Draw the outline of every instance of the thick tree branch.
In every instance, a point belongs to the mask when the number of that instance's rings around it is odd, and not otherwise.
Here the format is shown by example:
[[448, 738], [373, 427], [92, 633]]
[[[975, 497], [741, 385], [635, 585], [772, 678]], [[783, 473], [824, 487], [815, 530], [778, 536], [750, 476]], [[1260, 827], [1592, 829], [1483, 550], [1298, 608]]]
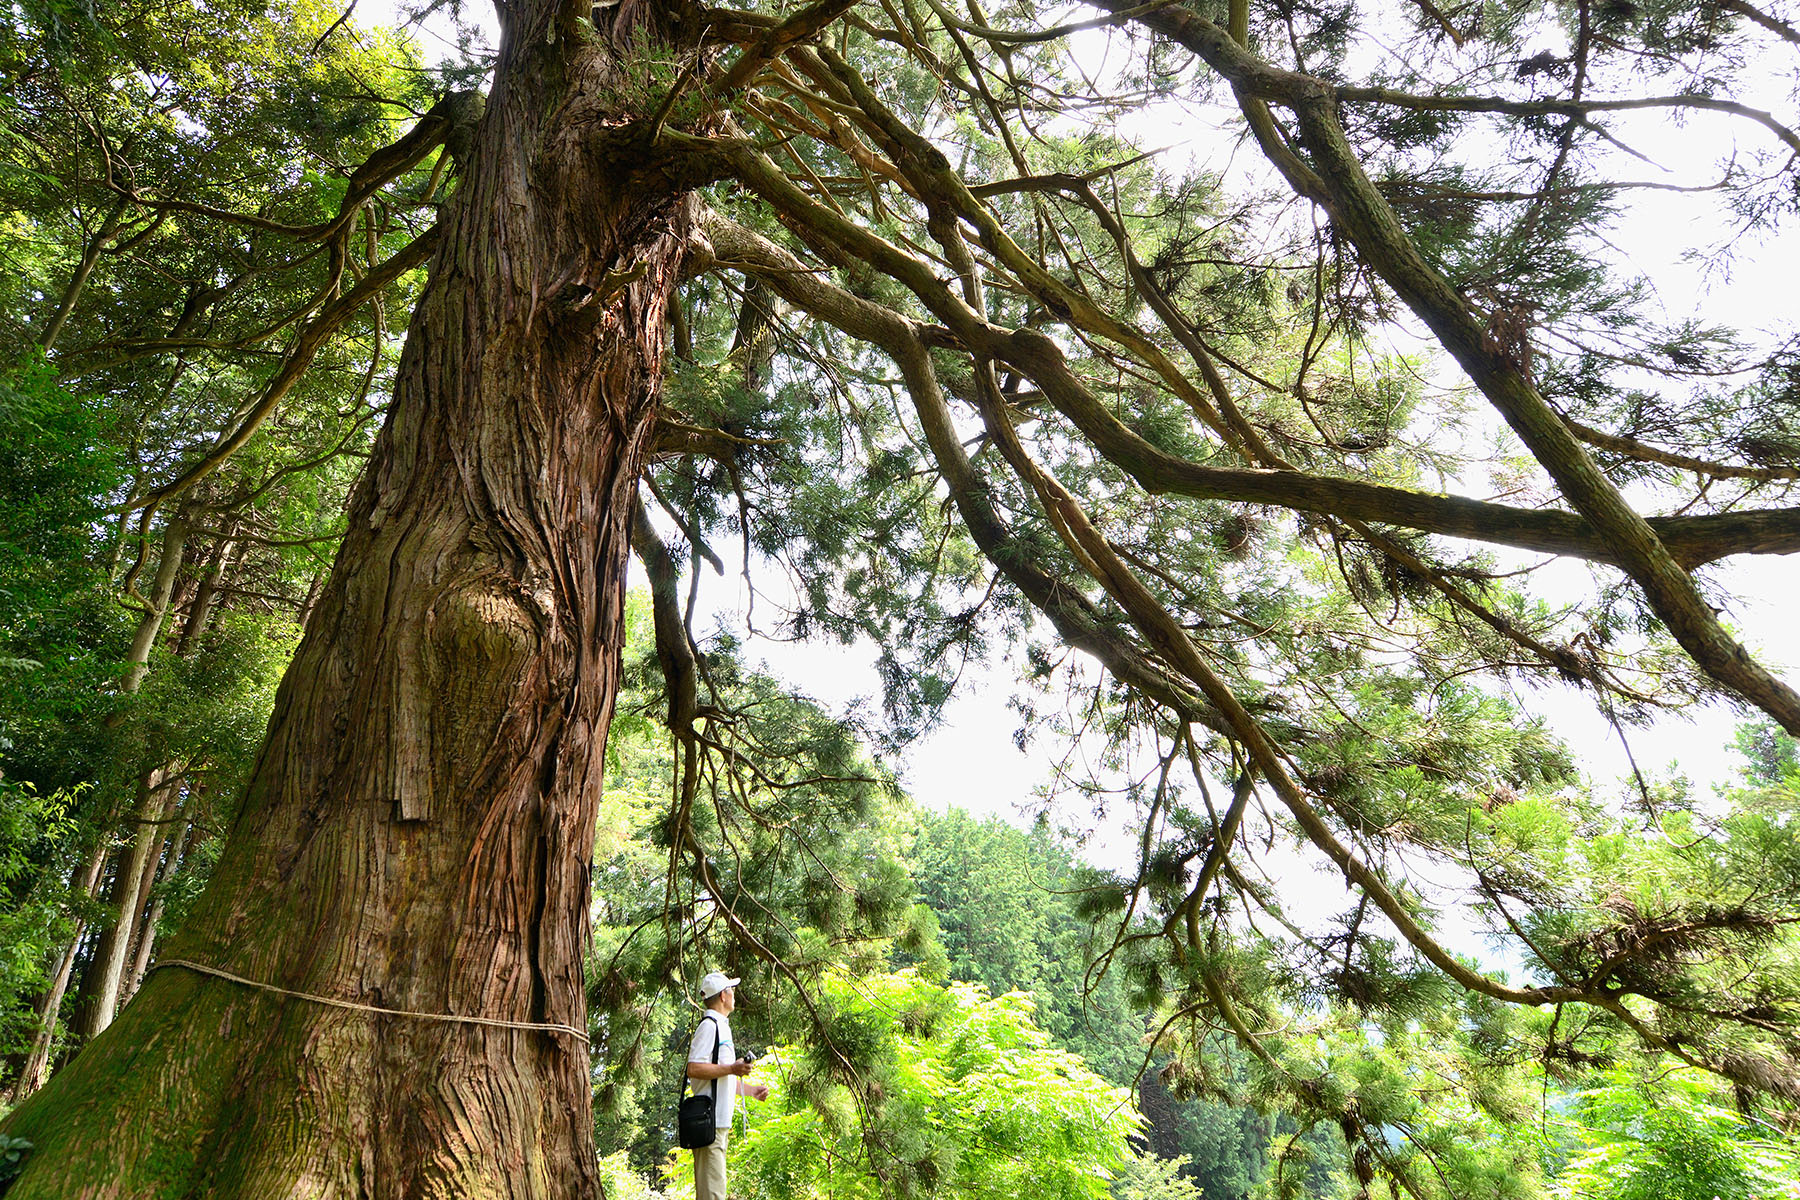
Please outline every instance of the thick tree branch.
[[668, 701], [667, 726], [679, 740], [691, 741], [695, 735], [693, 724], [698, 708], [698, 681], [697, 658], [681, 612], [679, 593], [679, 567], [650, 522], [641, 498], [633, 498], [631, 546], [643, 565], [651, 586], [652, 610], [655, 648], [663, 673]]
[[1800, 30], [1788, 22], [1780, 19], [1742, 0], [1719, 0], [1721, 8], [1742, 16], [1791, 44], [1800, 45]]
[[1718, 112], [1743, 117], [1764, 126], [1795, 153], [1800, 155], [1800, 135], [1776, 119], [1773, 114], [1741, 103], [1700, 94], [1608, 100], [1563, 100], [1559, 99], [1513, 100], [1497, 97], [1436, 95], [1418, 95], [1389, 88], [1342, 86], [1332, 89], [1338, 101], [1373, 103], [1420, 111], [1492, 113], [1519, 116], [1564, 116], [1584, 119], [1596, 113], [1656, 109], [1687, 109]]
[[[1150, 493], [1264, 504], [1620, 565], [1613, 545], [1578, 514], [1519, 508], [1295, 471], [1205, 466], [1162, 452], [1127, 427], [1073, 376], [1054, 342], [1035, 331], [1006, 329], [986, 322], [939, 280], [929, 267], [801, 193], [771, 162], [738, 143], [719, 143], [745, 181], [762, 193], [819, 252], [858, 255], [901, 281], [946, 322], [960, 342], [1008, 363], [1039, 383], [1052, 403], [1109, 459], [1126, 470]], [[1682, 564], [1695, 566], [1737, 553], [1787, 553], [1800, 551], [1800, 509], [1781, 509], [1692, 517], [1652, 518], [1651, 525]], [[779, 251], [788, 261], [783, 268], [766, 268], [799, 286], [826, 288], [800, 260]], [[858, 300], [857, 327], [845, 331], [882, 344], [872, 333], [875, 305]]]
[[130, 510], [144, 509], [146, 521], [159, 505], [183, 493], [216, 470], [248, 442], [256, 430], [305, 373], [322, 345], [351, 315], [407, 272], [427, 262], [436, 246], [440, 230], [435, 226], [370, 271], [357, 286], [330, 303], [302, 329], [274, 378], [232, 431], [223, 435], [210, 451], [178, 478], [139, 497], [127, 505]]
[[[1383, 196], [1366, 175], [1338, 120], [1334, 88], [1327, 82], [1269, 66], [1247, 52], [1218, 27], [1187, 10], [1170, 9], [1137, 18], [1142, 24], [1190, 49], [1231, 82], [1241, 97], [1277, 99], [1295, 112], [1301, 143], [1313, 162], [1310, 177], [1289, 180], [1299, 189], [1323, 188], [1321, 200], [1337, 226], [1379, 274], [1423, 320], [1511, 426], [1574, 507], [1585, 516], [1682, 647], [1707, 674], [1775, 717], [1789, 732], [1800, 732], [1800, 695], [1758, 663], [1725, 630], [1682, 565], [1583, 450], [1577, 439], [1531, 382], [1521, 364], [1493, 347], [1486, 324], [1421, 255]], [[1099, 0], [1102, 8], [1123, 8], [1122, 0]]]
[[325, 242], [342, 235], [368, 198], [419, 163], [461, 127], [465, 127], [479, 116], [483, 98], [476, 92], [453, 92], [440, 99], [398, 140], [373, 152], [350, 176], [345, 196], [336, 215], [329, 221], [298, 225], [185, 200], [149, 197], [108, 178], [107, 185], [123, 199], [148, 210], [201, 216], [236, 226], [283, 235], [310, 242]]
[[1118, 557], [1072, 495], [1028, 457], [1006, 417], [990, 400], [982, 403], [985, 426], [1011, 467], [1036, 490], [1045, 511], [1073, 551], [1094, 565], [1097, 580], [1123, 608], [1157, 653], [1197, 686], [1217, 710], [1308, 838], [1383, 912], [1405, 940], [1437, 968], [1467, 989], [1510, 1003], [1537, 1005], [1585, 998], [1578, 990], [1559, 987], [1515, 988], [1472, 969], [1436, 941], [1376, 871], [1346, 847], [1288, 773], [1279, 750], [1226, 683], [1205, 660], [1179, 623]]
[[1780, 480], [1800, 480], [1800, 468], [1779, 466], [1757, 467], [1720, 463], [1662, 449], [1636, 439], [1608, 433], [1565, 416], [1564, 420], [1577, 437], [1591, 445], [1637, 461], [1653, 462], [1698, 474], [1721, 478], [1734, 478], [1768, 482]]
[[1020, 247], [990, 210], [976, 198], [941, 153], [884, 105], [861, 76], [835, 55], [821, 51], [819, 60], [886, 136], [889, 154], [933, 207], [969, 223], [981, 245], [1052, 312], [1129, 350], [1158, 374], [1170, 391], [1181, 398], [1223, 441], [1241, 450], [1241, 434], [1216, 407], [1213, 399], [1194, 385], [1149, 337], [1099, 306], [1082, 290], [1062, 281], [1033, 254]]
[[113, 205], [85, 246], [83, 255], [63, 292], [56, 310], [38, 340], [39, 348], [47, 354], [52, 350], [56, 341], [77, 303], [98, 261], [100, 255], [114, 238], [124, 219], [127, 202], [121, 197]]
[[818, 0], [770, 28], [741, 54], [712, 88], [715, 94], [726, 94], [736, 91], [751, 81], [764, 65], [783, 53], [791, 46], [814, 37], [855, 5], [855, 0]]
[[751, 231], [711, 213], [704, 220], [717, 265], [756, 274], [785, 300], [886, 351], [901, 369], [939, 469], [975, 542], [1002, 574], [1051, 620], [1066, 643], [1095, 657], [1118, 678], [1191, 720], [1218, 729], [1217, 719], [1210, 706], [1110, 629], [1108, 620], [1079, 593], [1043, 570], [1006, 524], [959, 439], [927, 349], [923, 331], [916, 324], [886, 308], [839, 289], [819, 277], [791, 254]]

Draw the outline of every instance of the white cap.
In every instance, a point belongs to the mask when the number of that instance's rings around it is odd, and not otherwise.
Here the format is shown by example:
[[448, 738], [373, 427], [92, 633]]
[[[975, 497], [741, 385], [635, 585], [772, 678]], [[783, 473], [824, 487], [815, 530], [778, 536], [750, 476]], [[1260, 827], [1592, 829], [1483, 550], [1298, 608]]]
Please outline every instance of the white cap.
[[701, 994], [703, 999], [710, 999], [727, 989], [735, 987], [742, 981], [738, 978], [727, 977], [723, 972], [714, 971], [708, 973], [702, 978], [700, 986]]

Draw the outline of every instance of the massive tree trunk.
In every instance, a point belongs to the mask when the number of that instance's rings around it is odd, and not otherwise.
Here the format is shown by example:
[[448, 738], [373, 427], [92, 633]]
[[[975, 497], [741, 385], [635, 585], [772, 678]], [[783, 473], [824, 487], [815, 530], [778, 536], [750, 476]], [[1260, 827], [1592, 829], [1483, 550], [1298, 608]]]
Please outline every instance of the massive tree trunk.
[[[652, 430], [669, 303], [688, 234], [684, 186], [649, 150], [641, 67], [620, 59], [667, 38], [662, 7], [630, 1], [590, 12], [584, 4], [560, 13], [541, 2], [509, 5], [500, 63], [403, 352], [390, 419], [352, 502], [346, 539], [277, 699], [268, 737], [214, 878], [193, 916], [114, 1024], [13, 1116], [5, 1131], [37, 1144], [7, 1200], [84, 1197], [587, 1197], [596, 1193], [586, 1044], [567, 1034], [429, 1016], [585, 1027], [582, 967], [594, 816], [617, 680], [632, 498]], [[172, 964], [178, 959], [229, 972], [262, 988]], [[393, 1013], [330, 1006], [310, 997], [328, 997]]]

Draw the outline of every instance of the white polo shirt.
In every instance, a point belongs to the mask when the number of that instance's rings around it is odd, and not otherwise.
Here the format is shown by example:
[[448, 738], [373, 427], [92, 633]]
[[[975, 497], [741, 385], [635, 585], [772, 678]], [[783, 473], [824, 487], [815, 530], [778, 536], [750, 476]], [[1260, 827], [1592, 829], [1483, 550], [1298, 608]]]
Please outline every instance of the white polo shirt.
[[[718, 1061], [721, 1066], [737, 1061], [737, 1056], [728, 1017], [709, 1009], [700, 1021], [692, 1038], [688, 1062], [694, 1063], [712, 1063], [715, 1037], [718, 1039]], [[715, 1103], [715, 1127], [722, 1129], [731, 1126], [736, 1090], [736, 1076], [727, 1075], [711, 1081]]]

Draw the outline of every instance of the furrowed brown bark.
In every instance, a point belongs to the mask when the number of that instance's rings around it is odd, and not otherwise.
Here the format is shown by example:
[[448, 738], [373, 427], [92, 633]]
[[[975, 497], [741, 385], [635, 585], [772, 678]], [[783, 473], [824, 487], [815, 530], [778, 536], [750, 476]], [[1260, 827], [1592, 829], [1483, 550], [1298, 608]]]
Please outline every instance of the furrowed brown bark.
[[673, 38], [665, 5], [630, 1], [591, 12], [539, 2], [509, 6], [496, 77], [408, 334], [388, 423], [353, 499], [344, 543], [277, 698], [266, 743], [209, 889], [120, 1018], [5, 1124], [37, 1144], [8, 1200], [53, 1197], [589, 1198], [597, 1193], [586, 1044], [562, 1033], [344, 1010], [168, 965], [186, 959], [293, 992], [401, 1011], [585, 1027], [583, 958], [594, 816], [617, 683], [632, 499], [652, 434], [670, 303], [688, 236], [687, 180], [652, 153], [636, 53]]

